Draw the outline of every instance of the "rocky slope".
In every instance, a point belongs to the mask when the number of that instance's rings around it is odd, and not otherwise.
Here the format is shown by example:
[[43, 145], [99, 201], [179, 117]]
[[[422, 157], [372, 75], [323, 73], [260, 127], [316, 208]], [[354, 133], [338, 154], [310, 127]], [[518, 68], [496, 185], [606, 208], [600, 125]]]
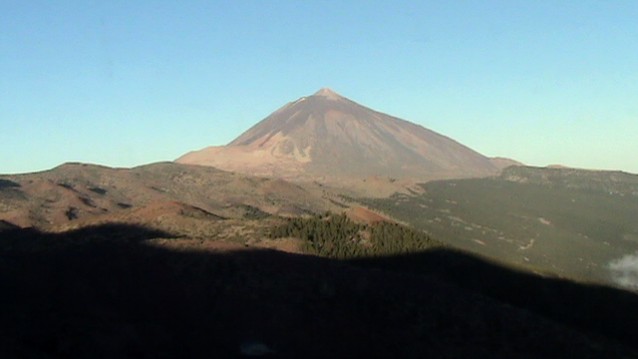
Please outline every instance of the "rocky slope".
[[70, 163], [39, 173], [0, 176], [0, 220], [22, 227], [52, 228], [59, 227], [63, 229], [91, 223], [113, 221], [120, 222], [135, 219], [139, 222], [157, 221], [169, 216], [212, 219], [225, 218], [251, 218], [271, 214], [287, 216], [320, 211], [335, 208], [334, 200], [330, 201], [326, 189], [310, 184], [302, 186], [289, 183], [280, 179], [268, 179], [231, 173], [208, 167], [183, 165], [174, 163], [157, 163], [129, 169], [119, 169], [87, 164]]

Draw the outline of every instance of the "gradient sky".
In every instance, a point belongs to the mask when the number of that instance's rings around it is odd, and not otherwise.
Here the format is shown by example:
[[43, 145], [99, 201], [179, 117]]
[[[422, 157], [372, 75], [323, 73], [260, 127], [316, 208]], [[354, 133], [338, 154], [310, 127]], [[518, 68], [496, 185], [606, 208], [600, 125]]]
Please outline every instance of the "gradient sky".
[[450, 137], [488, 156], [510, 157], [531, 165], [560, 164], [582, 168], [617, 169], [638, 173], [638, 2], [632, 1], [350, 1], [71, 1], [1, 0], [0, 5], [0, 173], [15, 173], [48, 169], [64, 162], [76, 161], [126, 167], [174, 159], [188, 151], [226, 143], [286, 103], [327, 87], [363, 105], [419, 124]]

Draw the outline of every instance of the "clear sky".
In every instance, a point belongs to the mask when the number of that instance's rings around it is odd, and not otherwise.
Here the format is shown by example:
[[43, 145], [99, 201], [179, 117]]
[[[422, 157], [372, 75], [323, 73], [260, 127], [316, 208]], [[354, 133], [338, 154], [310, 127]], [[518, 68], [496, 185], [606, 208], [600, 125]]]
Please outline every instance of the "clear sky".
[[326, 86], [363, 105], [419, 124], [450, 137], [486, 155], [510, 157], [531, 165], [560, 164], [584, 168], [617, 169], [638, 173], [638, 1], [626, 1], [404, 1], [186, 1], [1, 0], [0, 5], [0, 174], [48, 169], [69, 160], [126, 167], [174, 159], [188, 151], [226, 143], [281, 106]]

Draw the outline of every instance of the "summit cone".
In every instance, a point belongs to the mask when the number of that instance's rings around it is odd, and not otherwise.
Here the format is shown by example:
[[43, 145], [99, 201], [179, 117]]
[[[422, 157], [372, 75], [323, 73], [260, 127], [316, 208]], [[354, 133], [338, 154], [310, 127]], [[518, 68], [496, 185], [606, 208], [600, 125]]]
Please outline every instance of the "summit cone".
[[221, 169], [250, 174], [298, 180], [325, 180], [363, 178], [374, 176], [428, 180], [434, 179], [489, 176], [498, 172], [497, 166], [487, 157], [445, 136], [418, 125], [368, 108], [346, 98], [327, 88], [323, 88], [310, 96], [302, 97], [285, 105], [249, 129], [227, 145], [210, 147], [188, 153], [176, 160], [181, 163], [213, 166]]

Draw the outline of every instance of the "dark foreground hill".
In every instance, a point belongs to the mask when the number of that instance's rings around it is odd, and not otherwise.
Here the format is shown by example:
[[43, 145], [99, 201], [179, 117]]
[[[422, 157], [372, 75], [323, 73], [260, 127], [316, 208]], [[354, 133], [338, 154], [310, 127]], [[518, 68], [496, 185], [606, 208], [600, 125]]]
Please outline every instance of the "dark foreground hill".
[[[184, 241], [171, 235], [142, 227], [123, 225], [104, 225], [61, 234], [46, 234], [31, 230], [10, 229], [0, 233], [0, 358], [192, 358], [235, 357], [261, 351], [272, 357], [327, 357], [540, 358], [554, 357], [607, 358], [635, 357], [637, 353], [629, 329], [635, 322], [638, 301], [632, 294], [608, 289], [601, 298], [617, 305], [602, 308], [617, 311], [607, 316], [583, 312], [578, 323], [559, 317], [546, 317], [531, 306], [514, 306], [466, 285], [459, 285], [434, 271], [422, 272], [393, 265], [393, 261], [412, 264], [415, 257], [370, 258], [366, 263], [353, 263], [272, 251], [233, 250], [173, 250], [157, 245], [155, 239], [161, 237], [168, 241]], [[578, 314], [592, 294], [600, 298], [599, 289], [579, 286], [573, 297], [540, 282], [528, 281], [531, 291], [546, 299], [555, 298], [556, 307], [569, 311], [568, 316]], [[492, 275], [478, 269], [485, 264], [476, 261], [465, 274], [489, 283], [508, 270], [494, 267]], [[437, 266], [460, 262], [449, 256], [445, 261], [431, 261]], [[627, 330], [614, 332], [604, 329], [612, 324]], [[429, 261], [425, 254], [415, 262]], [[617, 315], [624, 310], [627, 317]]]

